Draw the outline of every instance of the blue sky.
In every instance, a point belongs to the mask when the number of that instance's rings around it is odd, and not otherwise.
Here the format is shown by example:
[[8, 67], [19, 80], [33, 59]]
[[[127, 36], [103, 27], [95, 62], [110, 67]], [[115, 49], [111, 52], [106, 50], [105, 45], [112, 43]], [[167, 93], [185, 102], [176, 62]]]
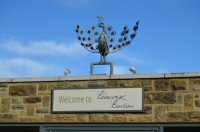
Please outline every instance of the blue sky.
[[[71, 70], [70, 76], [76, 76], [89, 75], [90, 67], [90, 63], [99, 61], [99, 55], [90, 53], [81, 47], [78, 42], [74, 31], [77, 24], [80, 24], [82, 28], [87, 29], [98, 22], [97, 16], [104, 16], [104, 22], [108, 25], [112, 25], [115, 30], [120, 33], [124, 25], [128, 25], [129, 27], [133, 27], [136, 21], [140, 19], [138, 34], [130, 46], [114, 54], [108, 55], [108, 60], [115, 63], [114, 74], [131, 74], [129, 70], [130, 66], [136, 66], [138, 74], [159, 73], [184, 72], [199, 72], [200, 70], [200, 20], [200, 0], [109, 0], [0, 0], [0, 78], [15, 77], [35, 77], [58, 76], [64, 76], [63, 72], [68, 68]], [[108, 67], [98, 67], [95, 73], [108, 73]]]

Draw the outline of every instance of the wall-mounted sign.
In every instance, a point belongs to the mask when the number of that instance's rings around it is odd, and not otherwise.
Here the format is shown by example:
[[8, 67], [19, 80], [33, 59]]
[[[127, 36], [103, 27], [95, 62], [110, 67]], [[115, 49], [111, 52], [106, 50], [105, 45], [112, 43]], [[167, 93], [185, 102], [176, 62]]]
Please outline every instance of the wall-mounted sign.
[[143, 88], [101, 88], [99, 89], [58, 89], [52, 90], [52, 113], [64, 113], [91, 112], [143, 112], [144, 91]]

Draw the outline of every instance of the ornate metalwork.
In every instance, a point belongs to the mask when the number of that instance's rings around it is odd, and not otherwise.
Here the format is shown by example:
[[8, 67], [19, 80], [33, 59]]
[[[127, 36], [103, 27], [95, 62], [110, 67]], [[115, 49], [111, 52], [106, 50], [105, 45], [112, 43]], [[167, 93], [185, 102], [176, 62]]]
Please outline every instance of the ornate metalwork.
[[95, 53], [99, 53], [100, 55], [100, 61], [99, 63], [105, 64], [107, 63], [106, 58], [107, 55], [111, 53], [114, 53], [119, 51], [123, 48], [126, 47], [131, 44], [132, 41], [135, 37], [137, 33], [139, 22], [138, 20], [133, 28], [133, 32], [131, 34], [131, 30], [127, 27], [129, 26], [124, 26], [123, 30], [120, 35], [120, 37], [116, 42], [116, 36], [117, 32], [114, 30], [113, 30], [112, 26], [106, 26], [106, 25], [103, 21], [103, 17], [98, 17], [99, 22], [98, 23], [98, 24], [91, 27], [91, 29], [85, 31], [80, 28], [80, 25], [77, 25], [76, 29], [77, 37], [80, 42], [81, 46], [82, 46], [87, 50], [90, 52]]

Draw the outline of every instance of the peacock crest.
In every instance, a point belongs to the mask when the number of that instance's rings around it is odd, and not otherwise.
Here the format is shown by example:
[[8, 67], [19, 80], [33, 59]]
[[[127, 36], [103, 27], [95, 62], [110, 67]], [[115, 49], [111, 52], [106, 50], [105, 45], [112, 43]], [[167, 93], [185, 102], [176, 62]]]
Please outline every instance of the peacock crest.
[[138, 29], [139, 21], [136, 22], [134, 27], [132, 28], [134, 29], [129, 29], [129, 27], [128, 26], [124, 26], [119, 38], [117, 40], [116, 37], [117, 32], [111, 27], [113, 26], [106, 26], [104, 22], [103, 21], [103, 17], [98, 17], [98, 21], [99, 21], [97, 25], [93, 25], [89, 30], [82, 30], [79, 24], [78, 26], [77, 24], [76, 29], [77, 37], [81, 45], [82, 46], [87, 50], [92, 53], [99, 53], [100, 55], [100, 62], [98, 63], [105, 63], [107, 62], [106, 57], [108, 54], [117, 52], [131, 44], [132, 41], [135, 37], [137, 33]]

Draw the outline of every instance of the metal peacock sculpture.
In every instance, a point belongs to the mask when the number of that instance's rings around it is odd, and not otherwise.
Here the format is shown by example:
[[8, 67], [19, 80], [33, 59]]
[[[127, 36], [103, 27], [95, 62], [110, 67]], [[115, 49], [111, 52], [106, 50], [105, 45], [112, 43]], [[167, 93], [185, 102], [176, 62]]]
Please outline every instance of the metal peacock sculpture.
[[114, 53], [131, 44], [132, 41], [135, 37], [137, 33], [139, 22], [138, 20], [133, 28], [133, 32], [131, 34], [130, 28], [129, 30], [128, 26], [124, 26], [123, 30], [120, 35], [120, 37], [116, 42], [116, 31], [113, 30], [112, 26], [106, 26], [104, 22], [103, 21], [103, 17], [98, 17], [99, 21], [99, 23], [98, 24], [91, 27], [91, 29], [85, 31], [81, 29], [79, 25], [77, 25], [76, 29], [77, 37], [80, 42], [81, 46], [82, 46], [87, 50], [93, 53], [99, 53], [100, 55], [100, 62], [98, 62], [103, 64], [106, 63], [106, 56], [111, 53]]

